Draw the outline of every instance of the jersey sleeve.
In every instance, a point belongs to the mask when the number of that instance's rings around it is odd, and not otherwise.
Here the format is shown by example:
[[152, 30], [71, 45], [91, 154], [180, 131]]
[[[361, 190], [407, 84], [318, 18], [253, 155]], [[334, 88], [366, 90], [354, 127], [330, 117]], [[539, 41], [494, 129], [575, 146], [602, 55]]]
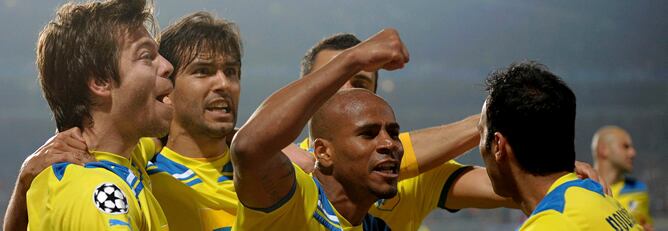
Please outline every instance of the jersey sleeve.
[[414, 177], [419, 174], [419, 170], [417, 161], [411, 140], [408, 132], [404, 132], [399, 135], [399, 138], [403, 146], [404, 152], [401, 163], [399, 179], [406, 179]]
[[317, 205], [317, 194], [318, 190], [313, 179], [300, 168], [293, 164], [295, 172], [295, 183], [291, 192], [283, 200], [278, 202], [274, 207], [268, 208], [256, 209], [247, 207], [240, 203], [239, 204], [237, 219], [233, 230], [268, 230], [278, 227], [290, 228], [296, 230], [307, 230], [306, 225], [313, 215], [314, 210]]
[[108, 178], [77, 165], [57, 164], [46, 169], [36, 177], [27, 194], [27, 202], [30, 230], [138, 230], [138, 223], [142, 218], [139, 212], [134, 196], [130, 190], [119, 182]]
[[564, 230], [575, 231], [579, 231], [580, 229], [563, 215], [553, 210], [548, 210], [532, 216], [518, 229], [521, 231], [560, 231]]
[[645, 191], [641, 193], [640, 193], [636, 196], [635, 201], [631, 203], [638, 203], [635, 205], [631, 205], [627, 206], [630, 208], [634, 207], [631, 211], [632, 214], [636, 219], [639, 224], [643, 224], [647, 223], [652, 224], [653, 222], [650, 215], [649, 210], [649, 197], [648, 193]]
[[412, 178], [401, 180], [398, 184], [398, 192], [396, 196], [390, 199], [380, 200], [373, 205], [370, 211], [371, 214], [384, 220], [394, 230], [416, 230], [420, 225], [423, 219], [434, 209], [438, 207], [444, 208], [445, 200], [452, 184], [468, 167], [451, 160], [436, 168]]
[[135, 152], [133, 156], [133, 158], [137, 158], [137, 163], [142, 165], [144, 166], [136, 166], [144, 169], [147, 165], [148, 161], [149, 161], [161, 150], [158, 150], [159, 146], [159, 145], [155, 143], [157, 141], [153, 138], [145, 137], [139, 140], [138, 146], [135, 150]]

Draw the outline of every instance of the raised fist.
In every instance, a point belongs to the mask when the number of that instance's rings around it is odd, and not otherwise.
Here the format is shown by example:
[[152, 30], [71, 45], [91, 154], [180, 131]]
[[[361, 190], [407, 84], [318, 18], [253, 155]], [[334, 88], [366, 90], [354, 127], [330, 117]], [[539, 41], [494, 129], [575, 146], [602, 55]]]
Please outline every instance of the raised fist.
[[354, 47], [350, 48], [354, 60], [359, 64], [361, 69], [365, 71], [373, 72], [379, 69], [394, 70], [402, 68], [409, 60], [409, 55], [408, 51], [402, 42], [397, 31], [394, 29], [389, 28], [381, 31]]

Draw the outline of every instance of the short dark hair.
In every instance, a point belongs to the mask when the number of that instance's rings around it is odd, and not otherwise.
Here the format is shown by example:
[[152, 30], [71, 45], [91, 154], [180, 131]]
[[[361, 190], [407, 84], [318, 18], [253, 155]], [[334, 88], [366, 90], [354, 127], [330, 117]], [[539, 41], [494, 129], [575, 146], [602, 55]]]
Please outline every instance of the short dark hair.
[[184, 17], [172, 25], [166, 28], [161, 34], [159, 53], [169, 61], [174, 67], [175, 71], [170, 75], [170, 79], [174, 82], [176, 74], [196, 58], [199, 53], [203, 51], [211, 52], [212, 56], [225, 54], [230, 56], [240, 63], [242, 56], [242, 45], [238, 29], [235, 23], [222, 19], [217, 19], [207, 12], [199, 11]]
[[[312, 72], [313, 65], [316, 57], [319, 52], [325, 50], [344, 50], [355, 46], [361, 42], [355, 35], [348, 33], [339, 33], [325, 38], [320, 41], [306, 52], [301, 62], [301, 69], [300, 76], [302, 77]], [[374, 72], [376, 80], [374, 86], [374, 92], [377, 88], [378, 76], [378, 72]]]
[[84, 119], [88, 119], [92, 123], [90, 112], [91, 100], [87, 82], [92, 78], [101, 82], [120, 83], [118, 68], [121, 47], [126, 32], [148, 27], [150, 33], [156, 31], [155, 20], [152, 13], [152, 6], [144, 0], [110, 0], [105, 2], [69, 3], [65, 4], [59, 8], [54, 19], [49, 22], [40, 33], [37, 45], [37, 56], [36, 63], [38, 68], [40, 82], [44, 96], [53, 112], [57, 127], [61, 131], [74, 127], [82, 128]]
[[520, 167], [531, 174], [544, 176], [553, 173], [574, 170], [575, 153], [574, 142], [576, 106], [576, 97], [570, 88], [558, 77], [552, 73], [542, 64], [532, 61], [525, 61], [511, 64], [508, 68], [499, 70], [491, 74], [486, 82], [488, 93], [486, 115], [488, 130], [486, 140], [488, 145], [484, 148], [489, 150], [493, 141], [494, 132], [500, 132], [506, 137], [513, 150]]

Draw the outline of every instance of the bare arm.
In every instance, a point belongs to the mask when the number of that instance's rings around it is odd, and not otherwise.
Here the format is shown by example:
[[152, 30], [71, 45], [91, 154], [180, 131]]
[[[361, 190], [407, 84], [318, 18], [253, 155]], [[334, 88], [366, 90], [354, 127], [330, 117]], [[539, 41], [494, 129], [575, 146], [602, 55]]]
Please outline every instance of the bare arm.
[[81, 165], [96, 160], [87, 151], [87, 147], [78, 128], [74, 128], [58, 133], [39, 148], [24, 161], [20, 170], [17, 181], [9, 202], [4, 219], [3, 229], [8, 231], [21, 230], [26, 230], [28, 223], [28, 215], [26, 205], [26, 194], [34, 178], [41, 172], [49, 166], [58, 162], [69, 162]]
[[[495, 208], [499, 207], [514, 208], [520, 208], [517, 204], [509, 198], [505, 198], [498, 195], [494, 192], [491, 180], [487, 174], [485, 168], [475, 166], [474, 169], [463, 174], [460, 178], [456, 180], [454, 184], [448, 193], [448, 198], [446, 201], [446, 207], [450, 209], [475, 208]], [[590, 165], [582, 162], [576, 161], [575, 166], [575, 171], [580, 178], [590, 178], [595, 181], [599, 181], [600, 179], [597, 174]]]
[[485, 168], [475, 166], [473, 169], [463, 174], [455, 182], [451, 188], [447, 198], [445, 206], [449, 209], [476, 208], [495, 208], [499, 207], [514, 208], [520, 208], [509, 198], [505, 198], [497, 195], [494, 191], [492, 185], [491, 180], [487, 174]]
[[291, 83], [274, 93], [260, 105], [245, 125], [238, 131], [233, 140], [231, 145], [235, 186], [240, 200], [244, 205], [255, 208], [267, 208], [274, 205], [288, 194], [295, 182], [294, 169], [290, 161], [281, 151], [285, 147], [297, 138], [308, 120], [325, 101], [329, 98], [353, 75], [362, 70], [374, 71], [381, 68], [391, 70], [401, 68], [408, 59], [408, 54], [400, 40], [397, 32], [391, 29], [382, 31], [358, 45], [343, 52], [323, 67], [308, 75]]
[[481, 115], [477, 114], [456, 122], [448, 124], [409, 132], [420, 174], [421, 173], [428, 171], [460, 155], [473, 148], [478, 144], [480, 135], [476, 127]]

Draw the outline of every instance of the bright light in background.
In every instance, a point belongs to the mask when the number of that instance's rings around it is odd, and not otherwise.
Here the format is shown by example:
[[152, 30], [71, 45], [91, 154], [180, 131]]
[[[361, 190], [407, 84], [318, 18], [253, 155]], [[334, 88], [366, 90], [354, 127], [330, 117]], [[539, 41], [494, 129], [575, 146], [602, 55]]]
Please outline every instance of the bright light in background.
[[392, 93], [395, 89], [395, 84], [393, 80], [389, 79], [385, 79], [380, 82], [380, 87], [383, 92], [388, 93]]

